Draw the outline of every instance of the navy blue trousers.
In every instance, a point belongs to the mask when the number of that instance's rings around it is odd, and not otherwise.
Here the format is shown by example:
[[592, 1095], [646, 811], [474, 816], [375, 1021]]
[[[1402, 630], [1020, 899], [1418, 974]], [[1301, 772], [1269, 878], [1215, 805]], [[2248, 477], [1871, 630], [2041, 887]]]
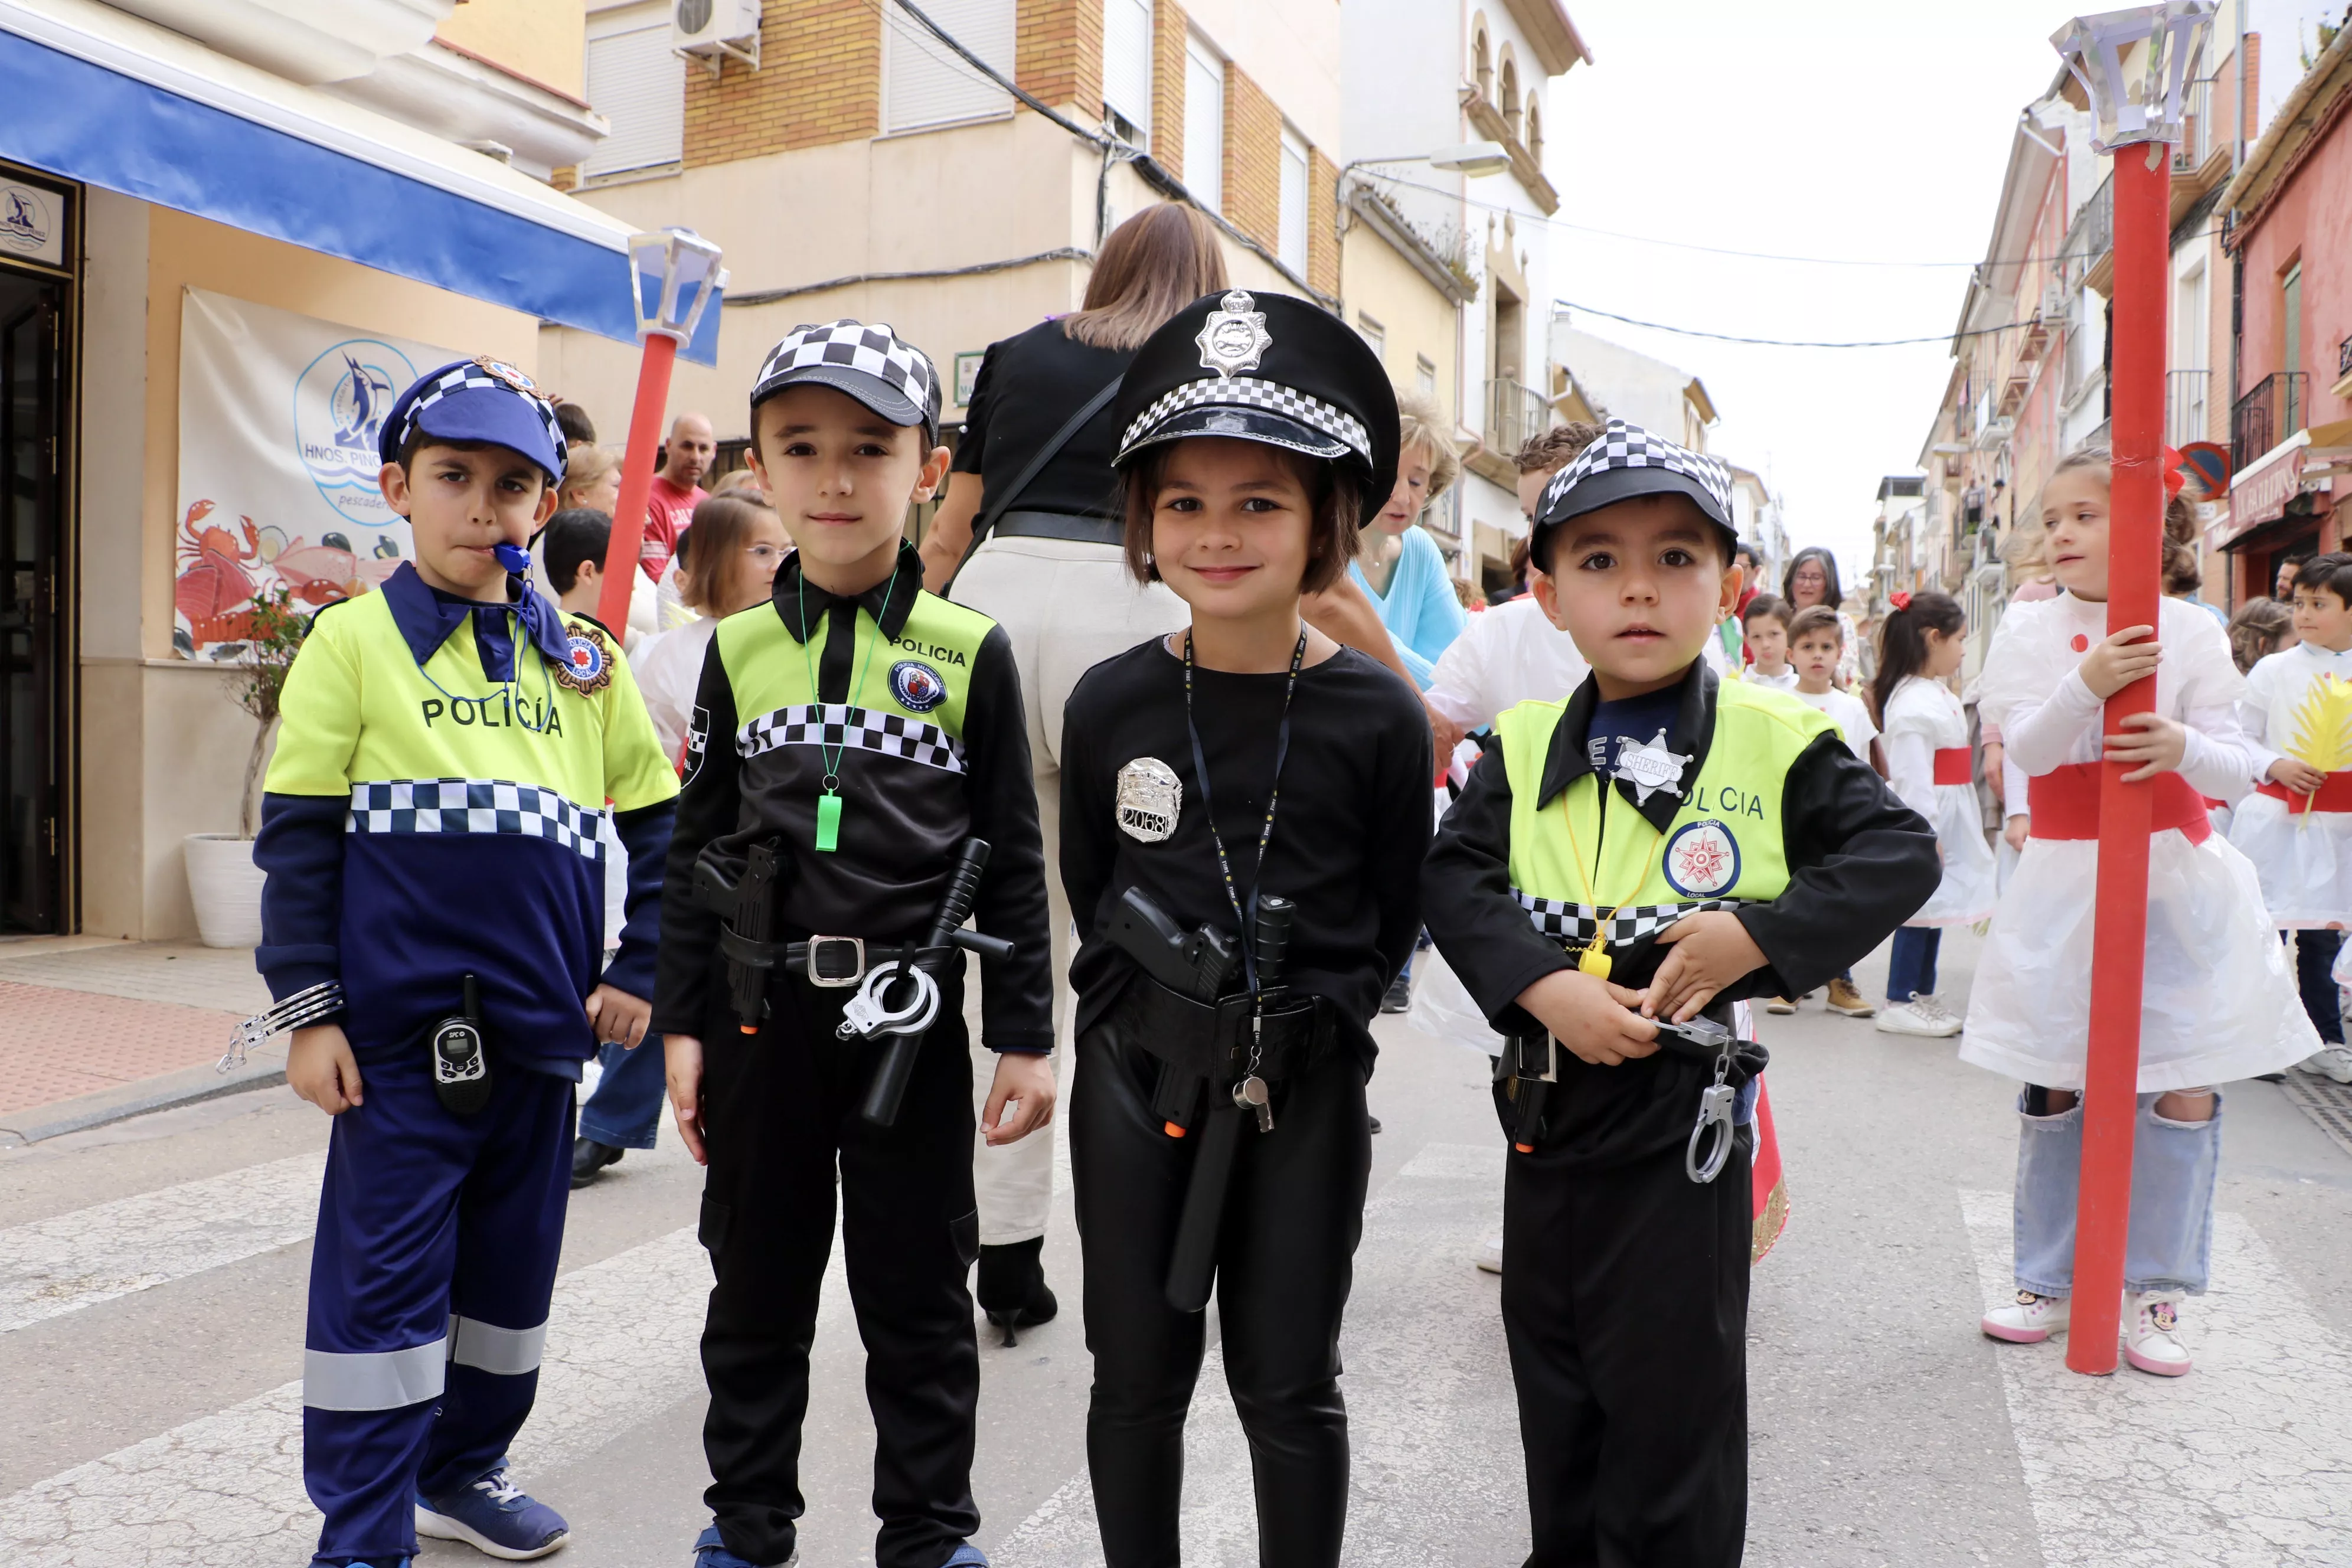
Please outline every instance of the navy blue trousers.
[[2344, 933], [2326, 929], [2305, 929], [2282, 933], [2282, 938], [2294, 943], [2299, 994], [2323, 1044], [2338, 1045], [2345, 1043], [2341, 1003], [2332, 972]]
[[438, 1104], [423, 1046], [397, 1060], [363, 1066], [363, 1102], [334, 1119], [310, 1283], [304, 1381], [304, 1469], [306, 1490], [325, 1517], [316, 1563], [396, 1560], [415, 1553], [415, 1499], [456, 1490], [499, 1466], [532, 1405], [568, 1197], [574, 1084], [560, 1078], [495, 1064], [492, 1101], [478, 1115], [459, 1118]]

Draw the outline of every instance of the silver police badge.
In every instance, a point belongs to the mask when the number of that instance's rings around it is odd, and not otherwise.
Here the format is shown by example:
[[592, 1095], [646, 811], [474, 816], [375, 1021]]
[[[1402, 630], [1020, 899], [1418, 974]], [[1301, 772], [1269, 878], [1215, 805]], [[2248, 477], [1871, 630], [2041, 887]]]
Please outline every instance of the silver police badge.
[[1220, 309], [1212, 312], [1195, 340], [1202, 351], [1201, 365], [1228, 378], [1241, 372], [1257, 370], [1263, 353], [1271, 345], [1271, 337], [1265, 328], [1265, 314], [1255, 310], [1254, 298], [1245, 290], [1233, 289], [1223, 297]]
[[1119, 829], [1141, 843], [1163, 842], [1172, 835], [1181, 813], [1182, 789], [1180, 778], [1170, 766], [1159, 759], [1148, 756], [1133, 759], [1121, 767], [1117, 775], [1115, 799], [1116, 816]]
[[1692, 759], [1690, 755], [1674, 753], [1667, 745], [1664, 729], [1647, 744], [1622, 746], [1612, 777], [1635, 785], [1637, 805], [1645, 804], [1652, 794], [1662, 789], [1675, 796], [1682, 796], [1681, 780], [1684, 770]]

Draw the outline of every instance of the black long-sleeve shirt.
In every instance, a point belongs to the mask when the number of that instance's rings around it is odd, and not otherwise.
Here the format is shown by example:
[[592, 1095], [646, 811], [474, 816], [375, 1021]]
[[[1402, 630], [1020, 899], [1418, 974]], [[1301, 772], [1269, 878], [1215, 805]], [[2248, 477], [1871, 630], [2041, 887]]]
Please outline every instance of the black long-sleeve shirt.
[[[1782, 787], [1780, 831], [1790, 880], [1779, 898], [1734, 910], [1767, 963], [1726, 988], [1717, 1000], [1802, 994], [1863, 958], [1932, 895], [1941, 877], [1934, 832], [1831, 731], [1817, 737], [1792, 763]], [[1541, 1032], [1516, 999], [1529, 984], [1574, 963], [1559, 942], [1538, 931], [1512, 894], [1509, 866], [1513, 788], [1497, 749], [1489, 748], [1438, 830], [1423, 875], [1428, 925], [1447, 963], [1499, 1032]], [[1601, 1162], [1639, 1156], [1686, 1138], [1702, 1068], [1665, 1053], [1597, 1068], [1562, 1051], [1557, 1110], [1580, 1130], [1580, 1150]], [[1549, 749], [1539, 788], [1546, 802], [1593, 770], [1586, 742], [1599, 698], [1590, 677], [1566, 707]], [[1666, 746], [1690, 758], [1689, 777], [1703, 764], [1714, 727], [1717, 679], [1696, 663], [1682, 686]], [[1612, 950], [1612, 982], [1639, 990], [1652, 980], [1669, 950], [1651, 936]], [[1662, 790], [1642, 804], [1632, 784], [1619, 781], [1613, 807], [1640, 812], [1663, 831], [1681, 803]]]
[[[1426, 717], [1410, 689], [1385, 668], [1347, 649], [1299, 672], [1273, 836], [1261, 877], [1256, 852], [1271, 785], [1286, 673], [1243, 675], [1195, 668], [1195, 715], [1218, 826], [1244, 900], [1251, 887], [1293, 900], [1297, 910], [1288, 951], [1288, 984], [1334, 1003], [1347, 1038], [1369, 1068], [1375, 1051], [1367, 1026], [1387, 985], [1408, 958], [1421, 925], [1419, 875], [1433, 821], [1431, 741]], [[1088, 670], [1065, 706], [1060, 868], [1082, 945], [1071, 966], [1081, 1032], [1105, 1015], [1135, 973], [1135, 963], [1099, 932], [1125, 889], [1139, 887], [1183, 929], [1235, 927], [1186, 731], [1182, 664], [1157, 637]], [[1162, 761], [1182, 782], [1180, 818], [1167, 840], [1147, 844], [1121, 829], [1116, 819], [1117, 774], [1138, 757]]]
[[[778, 837], [791, 861], [777, 919], [793, 937], [819, 933], [894, 942], [920, 939], [933, 921], [959, 842], [971, 835], [992, 846], [973, 910], [979, 930], [1014, 942], [1013, 957], [983, 966], [982, 1041], [997, 1050], [1048, 1051], [1053, 1040], [1045, 871], [1024, 710], [1009, 639], [977, 613], [915, 591], [921, 566], [907, 546], [893, 583], [839, 598], [803, 580], [797, 557], [779, 572], [772, 602], [728, 617], [708, 651], [688, 744], [688, 771], [669, 848], [653, 1029], [695, 1035], [708, 1026], [712, 986], [725, 984], [716, 946], [720, 918], [693, 898], [693, 868], [708, 845], [739, 869], [751, 843]], [[835, 773], [842, 802], [837, 849], [815, 850], [817, 807], [827, 773]]]

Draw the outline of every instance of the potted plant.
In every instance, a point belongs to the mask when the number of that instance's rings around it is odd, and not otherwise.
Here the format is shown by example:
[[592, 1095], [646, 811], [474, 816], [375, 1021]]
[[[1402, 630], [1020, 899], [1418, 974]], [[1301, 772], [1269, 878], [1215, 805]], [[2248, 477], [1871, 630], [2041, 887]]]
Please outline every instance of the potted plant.
[[289, 591], [282, 587], [254, 597], [243, 656], [226, 669], [226, 695], [258, 722], [244, 772], [239, 834], [190, 834], [185, 842], [185, 860], [200, 937], [205, 946], [226, 948], [253, 947], [260, 942], [262, 876], [252, 857], [263, 764], [279, 714], [279, 703], [286, 678], [310, 626], [308, 617], [292, 609]]

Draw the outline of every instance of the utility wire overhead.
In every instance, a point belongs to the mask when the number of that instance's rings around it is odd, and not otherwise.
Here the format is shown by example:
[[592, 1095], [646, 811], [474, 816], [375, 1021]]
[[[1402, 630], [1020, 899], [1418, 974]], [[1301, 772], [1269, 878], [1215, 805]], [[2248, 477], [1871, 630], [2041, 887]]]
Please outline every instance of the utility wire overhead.
[[1788, 340], [1729, 334], [1644, 321], [1555, 298], [1554, 304], [1562, 309], [1631, 325], [1676, 335], [1748, 345], [1815, 349], [1863, 349], [1950, 342], [1955, 340], [1998, 333], [2032, 325], [2031, 321], [2013, 321], [1991, 327], [1920, 336], [1882, 340], [1838, 341]]

